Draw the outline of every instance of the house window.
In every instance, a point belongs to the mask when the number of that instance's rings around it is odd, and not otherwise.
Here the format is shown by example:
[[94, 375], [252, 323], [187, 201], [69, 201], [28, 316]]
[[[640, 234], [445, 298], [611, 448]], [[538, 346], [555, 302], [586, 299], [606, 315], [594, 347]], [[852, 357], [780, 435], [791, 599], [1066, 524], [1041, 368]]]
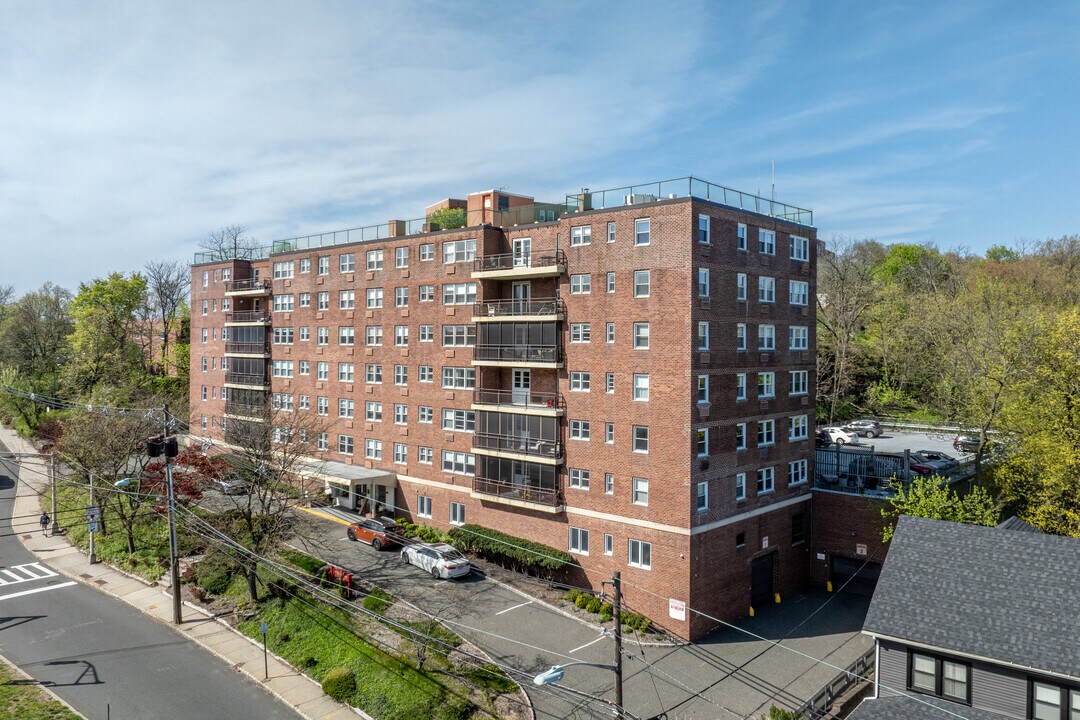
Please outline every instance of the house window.
[[805, 524], [803, 512], [796, 512], [791, 517], [791, 526], [792, 546], [801, 543], [805, 540]]
[[649, 245], [651, 240], [651, 222], [649, 218], [640, 218], [635, 220], [634, 225], [634, 243], [636, 246]]
[[771, 303], [775, 302], [775, 278], [762, 276], [758, 278], [759, 294], [759, 302], [766, 303]]
[[647, 454], [649, 451], [649, 428], [646, 426], [633, 426], [633, 452]]
[[610, 294], [615, 292], [616, 285], [615, 283], [616, 277], [615, 272], [611, 271], [606, 273], [606, 292]]
[[700, 213], [698, 220], [698, 242], [702, 244], [711, 244], [710, 231], [710, 220], [709, 216]]
[[571, 468], [569, 471], [569, 487], [574, 488], [588, 490], [590, 483], [590, 471], [581, 469]]
[[650, 376], [647, 374], [635, 374], [633, 377], [633, 400], [638, 401], [648, 401], [650, 392]]
[[328, 275], [330, 270], [330, 256], [319, 256], [317, 262], [317, 275]]
[[963, 703], [970, 703], [970, 665], [923, 653], [911, 652], [909, 662], [909, 688], [918, 691]]
[[747, 273], [738, 273], [736, 287], [737, 285], [737, 301], [745, 301], [747, 298]]
[[407, 307], [409, 299], [409, 287], [395, 287], [395, 307]]
[[368, 363], [365, 368], [365, 382], [368, 384], [382, 384], [382, 368], [381, 364], [374, 364]]
[[590, 383], [591, 374], [587, 372], [570, 372], [570, 390], [574, 392], [589, 392], [591, 381]]
[[792, 416], [789, 420], [789, 440], [793, 441], [804, 440], [808, 438], [808, 419], [807, 415]]
[[747, 349], [746, 330], [746, 323], [736, 323], [736, 350], [740, 351], [744, 351]]
[[339, 434], [338, 437], [338, 450], [339, 454], [351, 455], [354, 451], [354, 440], [352, 436]]
[[418, 446], [418, 462], [422, 464], [433, 464], [433, 448], [424, 446]]
[[760, 495], [773, 492], [774, 488], [775, 471], [773, 467], [762, 468], [757, 471], [757, 494]]
[[1033, 720], [1080, 720], [1080, 688], [1067, 688], [1048, 683], [1032, 680], [1031, 685], [1031, 708], [1030, 715]]
[[650, 294], [651, 279], [649, 270], [638, 270], [634, 272], [634, 297], [648, 297]]
[[791, 326], [789, 329], [789, 349], [794, 350], [808, 350], [808, 328], [805, 326]]
[[570, 420], [569, 427], [569, 433], [570, 439], [586, 441], [590, 440], [590, 421], [580, 420]]
[[591, 226], [587, 225], [585, 226], [577, 226], [571, 227], [571, 232], [570, 243], [571, 247], [587, 245], [591, 244]]
[[736, 445], [736, 450], [742, 450], [746, 449], [746, 423], [739, 423], [735, 425]]
[[587, 274], [575, 274], [570, 276], [570, 288], [571, 294], [587, 294], [591, 292], [591, 275]]
[[758, 325], [758, 332], [759, 350], [775, 350], [775, 326], [771, 325]]
[[775, 372], [766, 372], [758, 373], [758, 395], [759, 399], [767, 399], [775, 397]]
[[793, 280], [789, 282], [789, 300], [790, 304], [800, 306], [806, 306], [808, 303], [808, 282], [802, 281], [795, 281]]
[[789, 372], [790, 395], [805, 395], [808, 391], [808, 371], [804, 370], [798, 370]]
[[466, 521], [465, 518], [466, 507], [464, 503], [450, 501], [450, 525], [464, 525]]
[[605, 494], [612, 495], [614, 492], [614, 477], [613, 473], [605, 473], [605, 479], [604, 490]]
[[640, 349], [649, 349], [650, 343], [650, 328], [648, 322], [633, 323], [633, 346], [635, 350]]
[[651, 543], [633, 539], [630, 538], [628, 548], [628, 564], [632, 567], [636, 567], [644, 569], [651, 569]]
[[607, 242], [611, 243], [615, 242], [616, 236], [616, 222], [607, 222]]
[[789, 486], [793, 486], [807, 483], [808, 478], [807, 469], [807, 459], [796, 460], [789, 463], [788, 469], [789, 473], [788, 482]]
[[746, 400], [747, 396], [746, 381], [746, 373], [737, 373], [735, 377], [736, 379], [736, 389], [735, 400]]
[[758, 252], [762, 254], [771, 255], [775, 255], [775, 231], [762, 229], [759, 229], [759, 243]]
[[757, 444], [759, 447], [773, 445], [775, 441], [775, 420], [769, 418], [768, 420], [758, 421]]
[[641, 478], [632, 478], [632, 500], [633, 504], [647, 506], [648, 502], [649, 483], [647, 479]]
[[589, 343], [591, 339], [591, 328], [590, 323], [571, 323], [570, 328], [570, 339], [571, 343]]
[[745, 473], [737, 473], [735, 476], [735, 499], [738, 501], [745, 500], [746, 496], [746, 477]]
[[409, 264], [409, 247], [397, 247], [395, 250], [395, 268], [407, 268]]
[[805, 237], [791, 236], [790, 258], [794, 260], [805, 261], [809, 261], [809, 239]]
[[708, 351], [710, 346], [709, 335], [710, 325], [708, 321], [699, 321], [697, 324], [697, 337], [698, 349], [701, 351]]
[[419, 257], [420, 261], [430, 261], [434, 259], [435, 256], [434, 243], [426, 243], [419, 246]]
[[355, 271], [355, 253], [344, 253], [339, 256], [339, 272], [344, 273], [351, 273]]
[[432, 517], [432, 498], [429, 496], [418, 495], [417, 500], [417, 515], [421, 517], [430, 518]]
[[709, 268], [699, 268], [697, 276], [698, 297], [702, 299], [709, 299], [711, 294], [711, 274]]
[[695, 507], [698, 512], [703, 512], [708, 510], [708, 481], [703, 481], [696, 484]]
[[476, 239], [470, 239], [464, 240], [444, 242], [443, 247], [443, 263], [448, 264], [466, 261], [474, 261], [476, 252]]
[[589, 555], [589, 531], [584, 529], [573, 527], [569, 527], [569, 551], [576, 554]]

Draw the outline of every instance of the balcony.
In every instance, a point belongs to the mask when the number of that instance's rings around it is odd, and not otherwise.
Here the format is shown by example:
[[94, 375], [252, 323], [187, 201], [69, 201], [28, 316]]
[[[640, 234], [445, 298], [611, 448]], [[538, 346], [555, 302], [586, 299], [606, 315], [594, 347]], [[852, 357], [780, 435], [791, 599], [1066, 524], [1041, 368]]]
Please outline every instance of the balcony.
[[267, 403], [255, 403], [239, 402], [227, 400], [225, 404], [224, 413], [227, 416], [247, 419], [258, 422], [264, 422], [269, 414], [269, 407]]
[[472, 363], [474, 366], [556, 368], [562, 367], [563, 361], [561, 347], [557, 345], [513, 345], [477, 344], [474, 350]]
[[225, 355], [250, 355], [267, 356], [271, 353], [269, 342], [247, 342], [227, 341], [225, 344]]
[[225, 296], [238, 296], [236, 297], [269, 295], [271, 291], [271, 283], [266, 280], [250, 278], [231, 281], [226, 283]]
[[562, 416], [565, 412], [565, 405], [562, 395], [558, 393], [541, 393], [529, 391], [478, 388], [473, 391], [472, 409], [477, 410], [531, 414], [550, 416]]
[[513, 253], [486, 255], [475, 260], [472, 277], [482, 279], [520, 279], [561, 276], [566, 270], [565, 252], [559, 250], [554, 253], [538, 254], [521, 254]]
[[555, 463], [562, 457], [563, 449], [559, 441], [552, 439], [544, 439], [525, 436], [490, 433], [474, 432], [472, 442], [472, 448], [474, 452], [496, 455], [500, 457], [520, 457], [546, 464]]
[[271, 321], [271, 313], [267, 310], [242, 310], [225, 313], [225, 325], [256, 324], [269, 324]]
[[514, 482], [481, 477], [477, 475], [473, 480], [471, 497], [551, 513], [560, 513], [565, 511], [565, 502], [559, 487], [546, 487], [528, 482]]
[[225, 380], [225, 384], [245, 387], [250, 388], [264, 389], [270, 385], [269, 379], [265, 373], [243, 373], [230, 371], [226, 373]]
[[473, 322], [518, 320], [523, 321], [560, 321], [564, 319], [565, 309], [563, 302], [558, 297], [532, 300], [496, 300], [475, 304], [472, 318]]

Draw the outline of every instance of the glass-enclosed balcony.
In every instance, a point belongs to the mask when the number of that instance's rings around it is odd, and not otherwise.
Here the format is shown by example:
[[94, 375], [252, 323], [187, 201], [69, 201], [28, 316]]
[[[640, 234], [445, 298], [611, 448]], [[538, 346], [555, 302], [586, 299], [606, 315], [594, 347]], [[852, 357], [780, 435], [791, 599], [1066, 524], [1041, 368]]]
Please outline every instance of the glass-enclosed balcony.
[[474, 306], [473, 317], [473, 322], [520, 320], [545, 321], [556, 321], [564, 319], [565, 311], [563, 302], [557, 298], [522, 300], [515, 299], [507, 300], [496, 300], [479, 303]]
[[551, 417], [499, 412], [478, 411], [476, 415], [475, 431], [473, 435], [472, 444], [473, 452], [535, 459], [539, 462], [555, 462], [562, 457], [563, 450], [561, 442], [558, 418]]
[[566, 254], [561, 250], [543, 253], [534, 253], [527, 249], [520, 249], [511, 253], [487, 255], [475, 259], [472, 278], [507, 279], [518, 279], [561, 276], [566, 270]]
[[560, 367], [563, 361], [557, 322], [499, 322], [477, 324], [477, 340], [473, 355], [473, 364], [481, 366], [536, 367]]
[[258, 296], [271, 294], [271, 283], [267, 280], [252, 278], [248, 278], [231, 281], [226, 283], [225, 296]]
[[565, 502], [561, 488], [560, 471], [556, 466], [489, 456], [476, 456], [476, 471], [472, 486], [472, 496], [479, 499], [550, 513], [565, 512]]

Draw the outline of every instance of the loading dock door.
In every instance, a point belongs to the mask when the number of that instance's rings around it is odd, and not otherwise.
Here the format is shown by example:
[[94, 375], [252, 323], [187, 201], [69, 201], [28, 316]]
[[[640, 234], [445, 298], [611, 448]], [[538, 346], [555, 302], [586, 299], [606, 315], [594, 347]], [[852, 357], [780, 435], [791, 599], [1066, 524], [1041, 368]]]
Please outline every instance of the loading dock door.
[[751, 605], [756, 608], [764, 607], [773, 601], [773, 566], [776, 553], [771, 552], [766, 555], [754, 559], [751, 566], [752, 574]]
[[878, 580], [882, 567], [880, 563], [874, 563], [845, 557], [833, 556], [831, 560], [831, 578], [835, 592], [842, 590], [858, 595], [868, 597], [872, 596]]

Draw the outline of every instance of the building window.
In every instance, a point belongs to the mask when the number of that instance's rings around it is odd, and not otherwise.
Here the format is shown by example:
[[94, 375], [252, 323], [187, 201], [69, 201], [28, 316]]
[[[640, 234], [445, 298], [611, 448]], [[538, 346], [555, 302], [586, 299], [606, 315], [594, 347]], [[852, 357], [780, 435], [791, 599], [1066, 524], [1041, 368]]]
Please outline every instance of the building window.
[[443, 346], [450, 347], [456, 346], [467, 347], [475, 346], [476, 331], [475, 326], [469, 325], [444, 325], [442, 331], [442, 342]]
[[299, 307], [304, 308], [310, 308], [311, 304], [310, 292], [304, 292], [300, 293], [298, 299]]
[[758, 251], [760, 254], [775, 255], [775, 231], [762, 229], [759, 229], [759, 242]]
[[789, 440], [793, 441], [804, 440], [808, 438], [808, 418], [806, 415], [792, 416], [789, 421]]
[[464, 525], [466, 521], [465, 517], [466, 507], [464, 503], [450, 501], [450, 525]]
[[758, 447], [773, 445], [775, 442], [775, 420], [771, 419], [758, 421], [757, 440]]
[[746, 323], [736, 323], [736, 351], [744, 351], [747, 349], [746, 330]]
[[434, 418], [433, 408], [429, 406], [418, 406], [418, 422], [425, 424], [429, 424], [433, 423], [433, 416]]
[[808, 306], [808, 282], [802, 281], [795, 281], [793, 280], [789, 282], [789, 298], [790, 304], [800, 306]]
[[[922, 653], [910, 652], [909, 661], [909, 689], [964, 703], [970, 703], [970, 665]], [[1040, 708], [1033, 703], [1033, 716]]]
[[394, 366], [394, 384], [398, 386], [403, 386], [407, 385], [408, 371], [408, 365], [398, 364]]
[[349, 399], [339, 399], [339, 417], [346, 418], [354, 418], [354, 401]]
[[590, 323], [571, 323], [570, 328], [570, 339], [571, 343], [589, 343], [591, 339], [591, 328]]
[[591, 226], [588, 225], [584, 226], [571, 226], [570, 247], [587, 245], [591, 244]]
[[316, 449], [320, 451], [327, 451], [329, 446], [328, 441], [328, 432], [321, 432], [317, 435], [316, 442]]
[[708, 481], [703, 481], [696, 484], [695, 507], [698, 512], [704, 512], [708, 510]]
[[697, 402], [701, 404], [709, 402], [709, 375], [699, 375], [697, 379]]
[[615, 342], [615, 323], [609, 321], [606, 326], [605, 338], [606, 342], [610, 344]]
[[351, 273], [355, 271], [355, 253], [344, 253], [339, 256], [339, 272], [344, 273]]
[[582, 420], [570, 420], [569, 427], [569, 433], [570, 439], [575, 440], [588, 441], [590, 438], [590, 429], [591, 425], [590, 421]]
[[435, 295], [435, 285], [420, 285], [418, 291], [419, 302], [433, 302]]
[[1080, 687], [1069, 688], [1048, 683], [1031, 680], [1030, 717], [1034, 720], [1080, 720]]
[[634, 452], [649, 452], [649, 430], [647, 425], [634, 425]]
[[743, 450], [747, 448], [746, 431], [746, 422], [742, 423], [738, 423], [735, 425], [736, 443], [736, 450]]
[[394, 408], [394, 423], [398, 425], [407, 425], [408, 421], [408, 405], [401, 403], [395, 403]]
[[400, 443], [393, 443], [393, 462], [396, 464], [407, 464], [407, 445]]
[[381, 364], [368, 363], [365, 368], [365, 382], [368, 384], [382, 384], [382, 368]]
[[605, 494], [609, 495], [613, 495], [614, 491], [614, 477], [613, 473], [605, 473], [605, 479], [604, 490]]
[[377, 401], [365, 401], [365, 420], [368, 422], [382, 422], [382, 403]]
[[588, 490], [590, 485], [590, 471], [581, 469], [571, 468], [569, 471], [569, 487], [579, 489]]
[[591, 292], [591, 275], [587, 274], [575, 274], [570, 276], [570, 290], [571, 294], [587, 294]]
[[293, 361], [274, 360], [272, 366], [272, 371], [273, 377], [290, 378], [294, 376], [294, 365]]
[[633, 539], [630, 539], [628, 546], [628, 566], [646, 569], [651, 569], [651, 543]]
[[591, 374], [587, 372], [570, 372], [570, 390], [574, 392], [589, 392], [591, 381], [590, 382]]
[[649, 218], [640, 218], [635, 220], [634, 225], [634, 243], [636, 246], [649, 245], [651, 241], [651, 223]]
[[791, 517], [791, 526], [792, 546], [801, 543], [805, 540], [805, 524], [803, 512], [796, 512]]
[[639, 322], [633, 324], [633, 346], [635, 350], [640, 349], [649, 349], [650, 343], [650, 328], [648, 322]]
[[616, 236], [616, 222], [607, 222], [607, 242], [611, 243], [615, 242]]
[[317, 414], [320, 416], [328, 416], [329, 409], [329, 398], [324, 396], [317, 396]]
[[775, 472], [773, 467], [762, 468], [757, 471], [757, 494], [760, 495], [773, 492], [774, 488], [774, 480]]
[[651, 278], [651, 274], [649, 270], [638, 270], [634, 272], [634, 297], [638, 298], [643, 297], [648, 297], [650, 294]]
[[584, 529], [573, 527], [569, 527], [569, 552], [588, 556], [589, 553], [589, 531]]
[[419, 326], [419, 342], [434, 342], [434, 325], [425, 324]]
[[338, 437], [338, 454], [352, 455], [354, 451], [354, 440], [352, 436], [339, 434]]
[[647, 479], [634, 477], [632, 480], [632, 502], [637, 505], [648, 506], [648, 497], [649, 483]]
[[398, 347], [407, 346], [409, 337], [409, 326], [405, 325], [395, 326], [395, 339], [394, 344]]
[[467, 475], [471, 476], [475, 474], [475, 459], [474, 454], [444, 450], [442, 452], [442, 468], [443, 472], [457, 474]]
[[341, 382], [346, 382], [350, 383], [354, 381], [355, 365], [352, 363], [338, 363], [338, 380]]
[[202, 315], [207, 315], [209, 311], [209, 301], [204, 299], [202, 302]]
[[616, 276], [614, 271], [610, 271], [606, 273], [606, 292], [610, 294], [615, 292], [616, 286]]
[[711, 273], [709, 268], [699, 268], [697, 275], [697, 294], [700, 299], [709, 299], [711, 295]]
[[432, 447], [420, 446], [418, 448], [418, 462], [422, 464], [433, 464], [433, 451]]
[[442, 374], [442, 386], [447, 389], [464, 389], [471, 390], [475, 388], [475, 368], [449, 367], [444, 367]]
[[285, 294], [281, 295], [273, 295], [273, 312], [288, 312], [294, 310], [294, 296], [291, 294]]
[[771, 303], [775, 302], [775, 278], [762, 276], [758, 278], [759, 294], [759, 302], [766, 303]]
[[409, 264], [409, 248], [407, 247], [399, 247], [395, 248], [395, 268], [407, 268]]
[[432, 517], [432, 498], [429, 496], [418, 495], [417, 500], [417, 515], [421, 517], [430, 518]]
[[470, 410], [447, 409], [443, 409], [442, 416], [442, 428], [449, 431], [470, 432], [474, 432], [475, 426], [475, 412]]
[[434, 243], [426, 243], [419, 246], [419, 257], [420, 261], [430, 261], [434, 259], [435, 256]]
[[365, 459], [382, 460], [382, 441], [374, 439], [365, 439]]
[[476, 239], [468, 239], [470, 240], [449, 241], [443, 243], [443, 260], [444, 264], [450, 264], [458, 262], [471, 261], [475, 260], [476, 250]]
[[759, 350], [770, 351], [775, 349], [775, 326], [771, 325], [758, 325], [758, 346]]
[[746, 400], [747, 396], [746, 375], [745, 373], [737, 373], [735, 377], [736, 379], [736, 389], [735, 400]]
[[743, 223], [739, 223], [737, 229], [737, 249], [743, 251], [747, 250], [747, 225]]
[[794, 350], [808, 350], [808, 328], [805, 326], [791, 326], [789, 329], [789, 349]]
[[701, 428], [696, 431], [696, 453], [699, 458], [703, 458], [708, 457], [709, 451], [709, 428]]
[[395, 287], [395, 307], [407, 307], [409, 300], [409, 287]]
[[273, 279], [279, 279], [294, 278], [294, 265], [292, 261], [279, 261], [273, 263]]
[[804, 370], [798, 370], [789, 372], [790, 395], [804, 395], [808, 393], [808, 371]]
[[791, 236], [790, 258], [794, 260], [805, 261], [809, 261], [809, 239], [805, 237]]
[[605, 374], [605, 392], [609, 394], [614, 393], [615, 387], [615, 376], [613, 372], [609, 372]]
[[330, 266], [330, 256], [319, 256], [317, 260], [317, 275], [328, 275]]
[[443, 305], [455, 305], [474, 304], [476, 301], [476, 283], [471, 282], [469, 283], [448, 283], [443, 286]]
[[346, 346], [352, 346], [355, 342], [355, 329], [350, 326], [339, 327], [339, 345]]
[[758, 395], [759, 399], [767, 399], [775, 397], [775, 372], [766, 372], [758, 373]]
[[382, 326], [367, 326], [365, 329], [366, 345], [370, 347], [378, 346], [382, 346], [383, 342], [383, 330]]
[[605, 425], [605, 444], [614, 444], [615, 438], [615, 427], [614, 423], [608, 422]]
[[788, 467], [789, 476], [788, 481], [789, 486], [805, 484], [808, 481], [807, 460], [805, 459], [789, 462]]
[[604, 534], [604, 553], [607, 557], [613, 555], [613, 536], [610, 534]]
[[647, 374], [635, 374], [633, 377], [633, 401], [648, 401], [650, 393], [650, 376]]
[[737, 301], [745, 301], [747, 298], [747, 273], [737, 273], [737, 290], [736, 297]]
[[710, 325], [708, 321], [699, 321], [697, 324], [697, 346], [699, 351], [708, 351], [710, 347]]
[[205, 270], [202, 273], [202, 287], [208, 287], [209, 281], [209, 271]]
[[434, 370], [433, 366], [422, 365], [418, 367], [418, 381], [422, 383], [433, 383], [434, 379]]
[[[369, 309], [378, 309], [383, 307], [383, 301], [384, 295], [383, 288], [368, 288], [366, 291], [366, 307]], [[347, 291], [350, 296], [352, 295], [352, 291]], [[341, 293], [344, 294], [346, 290]]]
[[735, 499], [738, 501], [745, 500], [746, 496], [746, 478], [745, 473], [737, 473], [735, 476]]
[[711, 244], [710, 229], [710, 220], [709, 216], [700, 213], [698, 220], [698, 242], [702, 244]]
[[316, 309], [320, 311], [324, 311], [329, 309], [329, 292], [317, 292], [317, 300]]

